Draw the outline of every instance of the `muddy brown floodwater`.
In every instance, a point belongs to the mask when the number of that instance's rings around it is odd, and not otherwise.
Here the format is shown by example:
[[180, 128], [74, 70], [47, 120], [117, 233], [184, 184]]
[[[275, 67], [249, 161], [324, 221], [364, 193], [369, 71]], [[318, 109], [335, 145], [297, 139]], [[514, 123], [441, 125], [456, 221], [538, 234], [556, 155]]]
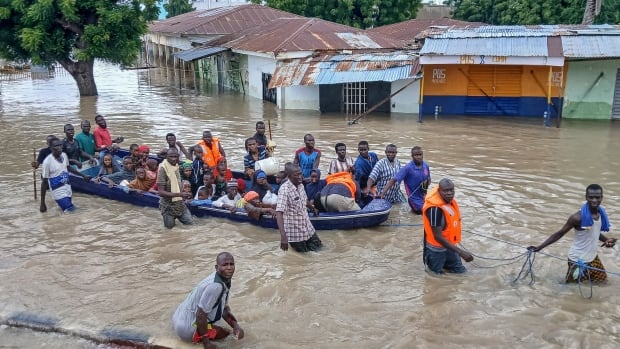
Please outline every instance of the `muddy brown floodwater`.
[[[81, 118], [93, 121], [95, 113], [105, 114], [113, 136], [124, 135], [126, 144], [143, 142], [157, 149], [163, 145], [166, 132], [175, 132], [180, 140], [189, 145], [200, 139], [202, 129], [210, 129], [221, 138], [232, 167], [241, 168], [244, 138], [253, 134], [256, 120], [270, 120], [279, 160], [288, 161], [307, 131], [314, 135], [323, 154], [321, 168], [326, 170], [335, 142], [344, 141], [353, 157], [359, 140], [366, 139], [381, 157], [386, 144], [397, 144], [401, 161], [407, 162], [412, 145], [422, 146], [435, 183], [444, 176], [453, 179], [463, 218], [463, 246], [479, 256], [506, 259], [525, 253], [525, 246], [538, 243], [558, 229], [583, 202], [586, 185], [599, 182], [605, 189], [604, 203], [615, 227], [620, 223], [620, 123], [564, 121], [561, 128], [544, 128], [541, 120], [458, 117], [427, 118], [419, 125], [416, 115], [369, 116], [358, 125], [347, 126], [344, 116], [304, 111], [278, 111], [271, 104], [237, 94], [198, 93], [173, 80], [168, 70], [121, 71], [111, 65], [96, 64], [99, 98], [79, 98], [73, 81], [67, 75], [45, 80], [3, 81], [0, 90], [0, 134], [5, 145], [0, 168], [0, 220], [0, 318], [20, 311], [59, 318], [61, 327], [92, 333], [104, 328], [121, 328], [146, 333], [174, 347], [194, 347], [177, 342], [168, 322], [174, 310], [193, 286], [213, 270], [216, 253], [226, 250], [235, 255], [237, 268], [229, 303], [247, 334], [243, 340], [226, 339], [220, 346], [227, 348], [612, 348], [620, 347], [620, 275], [619, 248], [600, 250], [600, 257], [610, 273], [608, 285], [594, 287], [592, 300], [581, 298], [579, 287], [562, 283], [572, 233], [544, 251], [561, 259], [538, 254], [533, 267], [537, 281], [530, 287], [529, 279], [512, 284], [523, 263], [477, 258], [464, 276], [433, 277], [426, 274], [422, 262], [420, 217], [409, 214], [406, 206], [394, 206], [388, 225], [360, 230], [319, 232], [326, 248], [320, 253], [301, 254], [280, 251], [278, 232], [218, 219], [196, 219], [195, 225], [164, 230], [158, 210], [138, 207], [76, 193], [73, 200], [80, 210], [62, 216], [48, 194], [48, 213], [40, 214], [32, 193], [31, 150], [43, 147], [46, 134], [61, 134], [65, 122], [78, 126]], [[0, 348], [91, 348], [95, 346], [73, 338], [0, 327]], [[614, 226], [609, 236], [620, 236]], [[584, 284], [583, 294], [591, 292]]]

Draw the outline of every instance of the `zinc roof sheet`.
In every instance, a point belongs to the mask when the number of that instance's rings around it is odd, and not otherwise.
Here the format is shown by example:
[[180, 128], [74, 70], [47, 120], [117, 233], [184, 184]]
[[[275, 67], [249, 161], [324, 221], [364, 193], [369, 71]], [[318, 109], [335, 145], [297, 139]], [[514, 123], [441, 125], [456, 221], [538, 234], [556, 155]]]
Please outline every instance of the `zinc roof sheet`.
[[269, 22], [277, 18], [286, 17], [300, 17], [297, 15], [265, 6], [252, 4], [234, 6], [214, 8], [200, 11], [193, 11], [150, 24], [148, 31], [152, 33], [160, 33], [176, 35], [224, 35], [234, 33]]
[[605, 35], [601, 36], [565, 36], [561, 37], [564, 56], [568, 58], [615, 58], [620, 57], [620, 35]]
[[415, 77], [419, 73], [420, 69], [418, 62], [418, 57], [404, 52], [397, 52], [390, 54], [375, 54], [329, 55], [284, 61], [279, 61], [269, 86], [270, 88], [297, 85], [313, 85], [346, 83], [350, 82], [393, 81]]
[[604, 24], [605, 25], [534, 25], [528, 26], [518, 25], [502, 26], [484, 25], [476, 27], [466, 28], [447, 28], [430, 33], [428, 37], [449, 39], [466, 38], [487, 38], [510, 37], [533, 37], [575, 35], [616, 35], [620, 34], [620, 26]]
[[315, 18], [280, 18], [259, 26], [234, 34], [222, 37], [210, 43], [213, 45], [224, 46], [239, 50], [267, 53], [291, 52], [300, 51], [384, 49], [400, 49], [403, 45], [401, 41], [383, 36], [375, 33], [367, 33], [359, 29]]
[[191, 61], [202, 58], [217, 54], [229, 50], [229, 48], [221, 47], [199, 47], [174, 53], [173, 55], [184, 61]]
[[427, 38], [419, 55], [444, 55], [448, 56], [471, 55], [506, 56], [541, 56], [545, 57], [549, 56], [547, 41], [547, 37], [495, 37], [491, 38]]
[[372, 32], [381, 34], [405, 41], [412, 41], [425, 31], [432, 27], [439, 28], [443, 28], [444, 30], [456, 28], [472, 28], [484, 25], [483, 23], [475, 22], [469, 22], [445, 18], [439, 18], [437, 19], [413, 19], [393, 24], [367, 29], [366, 32]]

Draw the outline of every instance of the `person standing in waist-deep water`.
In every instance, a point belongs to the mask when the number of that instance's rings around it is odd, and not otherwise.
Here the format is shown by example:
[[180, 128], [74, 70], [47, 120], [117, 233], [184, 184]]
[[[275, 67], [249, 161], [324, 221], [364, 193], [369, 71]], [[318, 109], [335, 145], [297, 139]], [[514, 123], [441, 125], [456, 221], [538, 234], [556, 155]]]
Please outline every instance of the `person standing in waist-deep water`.
[[427, 163], [423, 161], [423, 153], [422, 148], [418, 146], [414, 146], [411, 150], [412, 161], [400, 169], [387, 184], [384, 189], [384, 191], [388, 191], [394, 185], [398, 186], [400, 182], [404, 180], [408, 203], [411, 208], [413, 213], [417, 214], [421, 214], [425, 196], [431, 181], [430, 169]]
[[90, 176], [84, 175], [74, 168], [69, 166], [69, 160], [67, 155], [62, 150], [64, 142], [57, 138], [50, 140], [52, 153], [46, 157], [42, 164], [42, 176], [43, 180], [47, 180], [52, 196], [60, 208], [65, 212], [73, 211], [75, 207], [72, 202], [72, 190], [69, 181], [69, 172], [81, 177], [85, 180], [90, 180]]
[[182, 185], [178, 163], [179, 156], [176, 148], [169, 148], [166, 157], [159, 166], [157, 181], [158, 193], [160, 196], [159, 207], [161, 212], [165, 227], [170, 229], [174, 227], [175, 223], [175, 219], [179, 219], [182, 224], [192, 224], [192, 219], [191, 214], [183, 201], [191, 198], [191, 193], [182, 192]]
[[[53, 135], [48, 135], [46, 139], [47, 147], [39, 149], [38, 155], [36, 161], [31, 162], [32, 169], [38, 169], [48, 155], [52, 154], [52, 148], [51, 141], [58, 138]], [[49, 188], [48, 187], [48, 181], [41, 176], [40, 197], [40, 209], [39, 209], [42, 213], [47, 211], [47, 207], [45, 201], [46, 192]]]
[[[550, 236], [540, 245], [527, 247], [532, 251], [537, 252], [559, 240], [568, 232], [573, 229], [575, 230], [575, 237], [568, 253], [568, 270], [565, 278], [566, 282], [583, 282], [589, 280], [593, 282], [603, 282], [607, 280], [607, 275], [604, 267], [598, 256], [598, 242], [603, 242], [602, 247], [613, 248], [618, 239], [606, 237], [602, 232], [608, 232], [610, 228], [609, 219], [605, 210], [601, 205], [603, 198], [603, 188], [597, 184], [591, 184], [586, 189], [585, 197], [586, 201], [578, 211], [569, 216], [564, 226]], [[580, 261], [585, 265], [585, 269], [580, 270]]]
[[424, 242], [423, 259], [427, 268], [434, 273], [441, 274], [445, 272], [456, 273], [465, 273], [466, 269], [461, 262], [461, 258], [468, 262], [473, 261], [473, 256], [457, 246], [461, 240], [461, 219], [459, 207], [454, 197], [455, 190], [453, 182], [450, 179], [444, 178], [440, 181], [438, 186], [433, 188], [427, 193], [422, 211], [422, 216], [424, 228]]
[[298, 252], [317, 251], [322, 247], [322, 243], [317, 235], [308, 215], [308, 208], [312, 208], [308, 202], [304, 187], [302, 183], [303, 177], [300, 166], [288, 162], [285, 167], [288, 180], [283, 182], [278, 192], [278, 199], [276, 207], [276, 217], [281, 239], [280, 246], [282, 250], [287, 251], [289, 245]]
[[211, 341], [225, 338], [230, 334], [229, 330], [216, 324], [221, 318], [232, 327], [233, 333], [240, 341], [244, 336], [244, 331], [239, 325], [228, 304], [229, 295], [232, 277], [235, 271], [235, 263], [234, 258], [229, 252], [221, 252], [216, 259], [215, 271], [197, 285], [177, 308], [172, 318], [173, 328], [177, 335], [184, 341], [198, 343], [202, 343], [205, 349], [218, 349]]

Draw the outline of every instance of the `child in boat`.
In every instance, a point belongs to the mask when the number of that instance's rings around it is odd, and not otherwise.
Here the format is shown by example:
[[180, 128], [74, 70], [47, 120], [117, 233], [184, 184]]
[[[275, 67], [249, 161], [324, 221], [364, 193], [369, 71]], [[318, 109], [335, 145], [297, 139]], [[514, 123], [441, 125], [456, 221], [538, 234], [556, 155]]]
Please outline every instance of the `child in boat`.
[[203, 183], [204, 174], [209, 168], [205, 166], [203, 159], [203, 149], [199, 146], [194, 146], [193, 149], [194, 155], [194, 159], [192, 162], [192, 174], [190, 180], [192, 187], [192, 193], [196, 194], [198, 189]]
[[206, 193], [207, 197], [207, 199], [213, 199], [214, 189], [215, 185], [214, 184], [214, 180], [213, 173], [209, 171], [208, 171], [204, 173], [203, 178], [203, 185], [202, 185], [198, 188], [196, 196], [193, 198], [198, 201], [198, 192], [199, 192], [204, 189]]
[[259, 220], [262, 214], [266, 214], [275, 215], [274, 208], [262, 207], [259, 199], [259, 194], [254, 191], [249, 191], [240, 199], [236, 203], [236, 207], [245, 209], [247, 212], [249, 217], [255, 220]]
[[241, 199], [241, 196], [237, 193], [238, 185], [236, 180], [231, 180], [226, 184], [227, 190], [227, 194], [217, 199], [213, 204], [214, 207], [223, 208], [229, 209], [232, 213], [236, 212], [236, 202]]
[[190, 203], [191, 207], [192, 206], [211, 205], [213, 203], [211, 199], [210, 198], [210, 190], [208, 190], [206, 186], [201, 186], [199, 190], [198, 190], [194, 199]]
[[97, 177], [99, 177], [103, 175], [107, 175], [115, 173], [121, 170], [120, 169], [113, 160], [113, 156], [109, 153], [107, 153], [103, 156], [103, 160], [98, 174]]
[[139, 146], [138, 150], [141, 157], [139, 162], [137, 166], [140, 167], [144, 167], [146, 166], [146, 162], [150, 159], [149, 157], [150, 149], [148, 146], [143, 144]]
[[182, 180], [182, 190], [181, 188], [182, 193], [188, 193], [190, 199], [184, 200], [184, 201], [187, 205], [191, 199], [192, 195], [191, 188], [191, 183], [187, 180]]
[[275, 184], [272, 184], [272, 188], [273, 192], [277, 194], [280, 186], [281, 186], [282, 182], [286, 179], [286, 175], [285, 171], [279, 171], [276, 175], [275, 180]]
[[146, 173], [146, 169], [142, 167], [136, 168], [136, 178], [128, 183], [127, 187], [128, 187], [130, 191], [133, 190], [139, 193], [150, 191], [154, 191], [152, 188], [154, 180], [148, 178]]

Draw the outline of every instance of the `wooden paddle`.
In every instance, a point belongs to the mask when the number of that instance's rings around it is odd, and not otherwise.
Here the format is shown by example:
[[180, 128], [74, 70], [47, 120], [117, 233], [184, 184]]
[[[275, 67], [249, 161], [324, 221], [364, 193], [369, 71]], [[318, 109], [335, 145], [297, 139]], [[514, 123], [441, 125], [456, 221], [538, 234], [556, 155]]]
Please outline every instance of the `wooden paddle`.
[[[37, 199], [37, 194], [36, 175], [36, 168], [33, 167], [33, 182], [34, 196], [35, 202]], [[36, 149], [33, 149], [33, 162], [36, 162]]]
[[270, 140], [272, 140], [272, 133], [271, 129], [270, 120], [268, 120], [268, 128], [269, 132]]

